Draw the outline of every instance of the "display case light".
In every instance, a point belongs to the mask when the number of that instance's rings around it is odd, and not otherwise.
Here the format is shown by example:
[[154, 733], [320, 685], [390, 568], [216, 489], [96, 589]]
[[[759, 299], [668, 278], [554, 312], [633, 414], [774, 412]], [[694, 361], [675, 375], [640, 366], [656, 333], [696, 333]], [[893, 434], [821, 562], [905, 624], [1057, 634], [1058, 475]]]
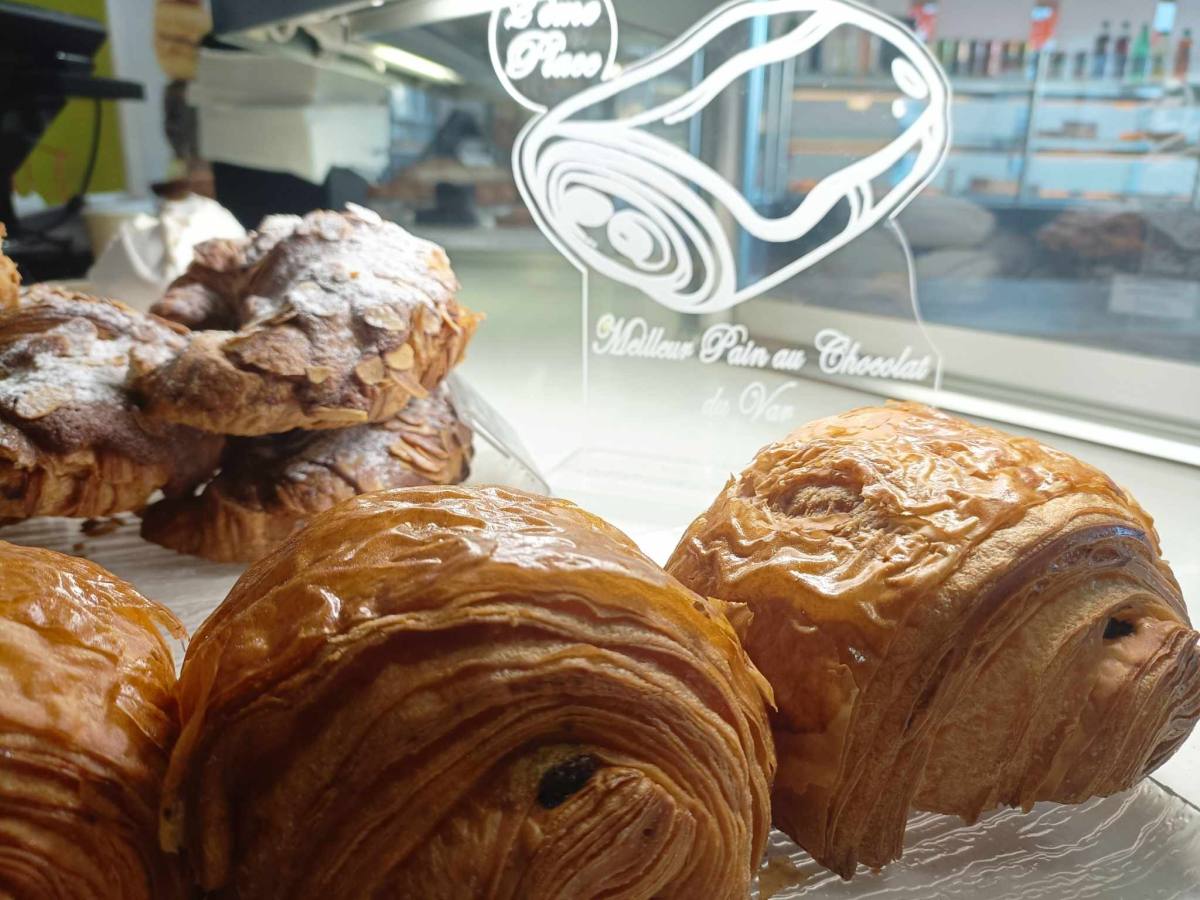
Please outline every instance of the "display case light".
[[429, 80], [446, 84], [461, 84], [463, 80], [459, 73], [432, 60], [396, 47], [382, 44], [377, 44], [372, 47], [371, 54], [378, 60], [396, 69]]

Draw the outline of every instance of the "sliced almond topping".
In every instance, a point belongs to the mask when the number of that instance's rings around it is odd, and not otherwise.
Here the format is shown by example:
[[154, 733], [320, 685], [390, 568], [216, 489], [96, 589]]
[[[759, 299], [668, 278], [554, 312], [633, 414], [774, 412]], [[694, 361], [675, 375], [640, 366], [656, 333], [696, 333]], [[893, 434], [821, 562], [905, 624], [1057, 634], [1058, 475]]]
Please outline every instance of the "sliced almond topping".
[[393, 381], [403, 388], [410, 394], [419, 399], [426, 399], [429, 395], [429, 391], [414, 378], [406, 372], [395, 370], [391, 370], [389, 373]]
[[427, 308], [423, 308], [424, 312], [422, 326], [424, 332], [431, 335], [436, 334], [440, 331], [443, 325], [443, 319], [444, 311], [440, 310], [436, 311]]
[[414, 361], [414, 353], [411, 345], [406, 344], [394, 350], [385, 353], [384, 358], [389, 368], [397, 370], [406, 370], [412, 368]]
[[30, 420], [40, 419], [54, 412], [70, 400], [70, 394], [66, 389], [52, 385], [37, 385], [18, 397], [14, 405], [14, 412], [23, 419]]
[[439, 309], [442, 320], [456, 335], [461, 335], [462, 329], [459, 323], [449, 312], [445, 307], [440, 307]]
[[269, 326], [275, 326], [284, 324], [298, 317], [298, 311], [289, 304], [282, 308], [280, 312], [264, 320], [262, 324]]
[[323, 366], [311, 366], [306, 371], [306, 375], [309, 381], [314, 384], [320, 384], [326, 381], [334, 373], [331, 368]]
[[363, 410], [349, 408], [317, 407], [312, 411], [320, 421], [347, 425], [365, 423], [368, 419], [368, 414]]
[[356, 365], [355, 370], [357, 376], [365, 385], [377, 385], [386, 378], [386, 372], [383, 361], [379, 356], [372, 356]]
[[429, 432], [422, 434], [411, 434], [407, 439], [422, 452], [428, 456], [435, 459], [444, 459], [448, 458], [448, 453], [442, 445]]
[[410, 453], [409, 445], [401, 441], [387, 447], [389, 454], [403, 461], [408, 461]]
[[410, 451], [408, 461], [416, 468], [428, 473], [437, 473], [441, 468], [440, 464], [414, 449]]
[[394, 309], [387, 306], [380, 306], [367, 309], [362, 318], [370, 325], [391, 332], [405, 331], [408, 327], [405, 318]]

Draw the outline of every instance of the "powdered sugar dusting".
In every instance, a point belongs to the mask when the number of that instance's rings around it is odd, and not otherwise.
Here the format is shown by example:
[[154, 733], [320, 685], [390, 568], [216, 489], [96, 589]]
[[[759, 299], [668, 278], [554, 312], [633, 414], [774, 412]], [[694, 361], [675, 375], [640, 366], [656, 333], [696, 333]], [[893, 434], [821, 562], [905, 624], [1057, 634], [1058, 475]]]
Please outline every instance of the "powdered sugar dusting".
[[[85, 318], [72, 318], [42, 332], [21, 337], [0, 349], [0, 406], [23, 418], [35, 418], [53, 411], [47, 407], [52, 401], [56, 406], [107, 403], [127, 405], [126, 380], [135, 340], [125, 333], [103, 338], [94, 323]], [[164, 347], [161, 351], [165, 361], [170, 352]]]

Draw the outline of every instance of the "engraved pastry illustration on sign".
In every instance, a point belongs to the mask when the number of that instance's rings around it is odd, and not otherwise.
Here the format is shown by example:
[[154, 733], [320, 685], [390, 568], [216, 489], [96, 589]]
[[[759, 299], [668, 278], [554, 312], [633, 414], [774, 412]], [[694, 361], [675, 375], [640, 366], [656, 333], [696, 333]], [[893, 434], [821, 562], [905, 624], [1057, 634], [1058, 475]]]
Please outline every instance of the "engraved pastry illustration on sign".
[[[896, 20], [850, 0], [737, 0], [716, 9], [672, 44], [622, 71], [611, 63], [599, 70], [598, 52], [569, 51], [587, 22], [601, 23], [600, 3], [543, 2], [518, 4], [493, 12], [490, 35], [497, 74], [515, 100], [540, 113], [525, 126], [514, 148], [514, 172], [528, 206], [542, 231], [582, 273], [595, 272], [638, 290], [669, 310], [698, 314], [724, 311], [763, 294], [815, 265], [877, 225], [890, 223], [936, 174], [948, 151], [950, 88], [943, 71], [919, 40]], [[761, 209], [748, 183], [738, 184], [694, 150], [704, 117], [717, 115], [733, 93], [742, 94], [748, 133], [770, 112], [754, 82], [767, 67], [809, 61], [836, 32], [840, 39], [855, 31], [863, 46], [878, 47], [887, 89], [896, 95], [887, 110], [898, 134], [805, 184], [801, 200], [785, 211]], [[538, 59], [543, 86], [558, 72], [578, 77], [598, 70], [600, 79], [545, 109], [529, 101], [517, 76], [532, 71]], [[659, 79], [689, 66], [691, 89], [663, 100], [654, 90]], [[769, 266], [739, 265], [760, 245], [788, 245], [785, 261]], [[537, 32], [536, 37], [519, 34], [521, 23]], [[607, 23], [615, 50], [616, 22]], [[542, 24], [563, 26], [551, 34]]]

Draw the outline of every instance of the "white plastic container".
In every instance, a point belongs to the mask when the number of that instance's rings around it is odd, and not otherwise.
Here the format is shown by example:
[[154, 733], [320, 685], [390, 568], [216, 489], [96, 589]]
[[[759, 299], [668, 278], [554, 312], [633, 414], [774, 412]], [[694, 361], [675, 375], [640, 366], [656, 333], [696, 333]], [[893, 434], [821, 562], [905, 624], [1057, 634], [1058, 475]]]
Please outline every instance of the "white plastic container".
[[287, 172], [317, 184], [323, 183], [331, 167], [338, 166], [354, 170], [369, 180], [378, 178], [388, 167], [390, 134], [388, 107], [384, 106], [355, 105], [303, 106], [229, 106], [223, 105], [199, 105], [200, 150], [204, 159], [266, 170]]
[[201, 49], [196, 78], [189, 87], [189, 100], [196, 105], [214, 104], [283, 106], [288, 105], [334, 105], [351, 104], [386, 105], [390, 96], [387, 82], [365, 69], [361, 74], [293, 58], [236, 51]]

